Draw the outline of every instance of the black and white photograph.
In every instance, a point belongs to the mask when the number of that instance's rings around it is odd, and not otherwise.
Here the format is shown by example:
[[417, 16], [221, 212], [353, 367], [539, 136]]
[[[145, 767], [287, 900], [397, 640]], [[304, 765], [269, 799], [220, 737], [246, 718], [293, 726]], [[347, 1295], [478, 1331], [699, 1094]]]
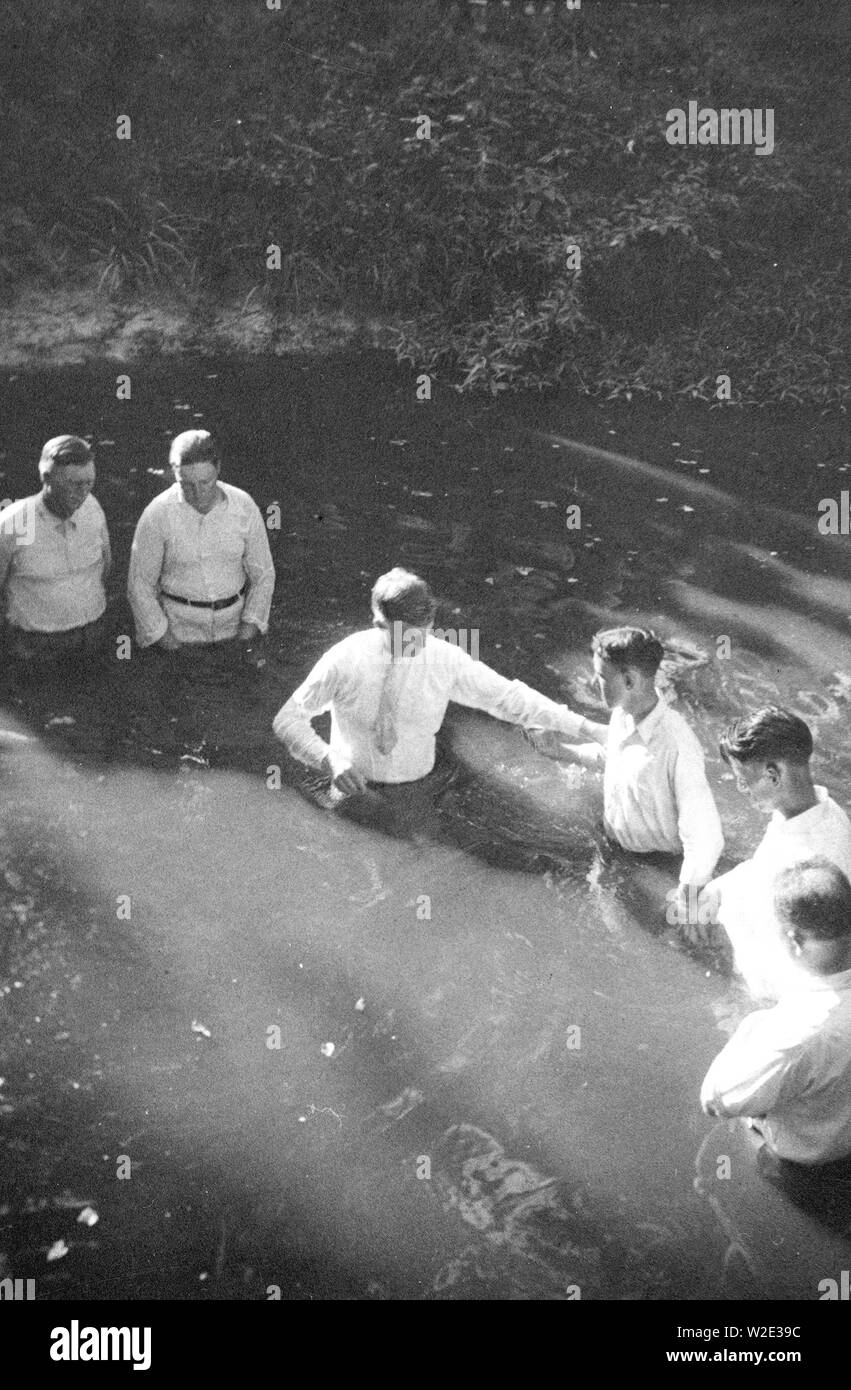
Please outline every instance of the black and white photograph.
[[[47, 1305], [30, 1364], [60, 1378], [68, 1364], [107, 1361], [165, 1374], [168, 1305], [204, 1305], [211, 1338], [246, 1303], [566, 1302], [560, 1330], [647, 1370], [675, 1362], [808, 1363], [806, 1303], [851, 1301], [851, 211], [851, 6], [840, 0], [5, 0], [0, 13], [0, 1285], [4, 1321]], [[267, 1314], [269, 1345], [298, 1325]]]

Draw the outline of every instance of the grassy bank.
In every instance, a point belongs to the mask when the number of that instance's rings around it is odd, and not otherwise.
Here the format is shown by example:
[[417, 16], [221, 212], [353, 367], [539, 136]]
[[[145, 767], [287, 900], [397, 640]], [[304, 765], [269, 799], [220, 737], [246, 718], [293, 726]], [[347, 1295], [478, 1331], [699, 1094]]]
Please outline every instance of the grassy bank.
[[[468, 11], [436, 0], [315, 0], [271, 11], [254, 0], [42, 0], [38, 7], [12, 4], [0, 65], [8, 117], [0, 157], [0, 290], [9, 306], [21, 284], [48, 292], [78, 284], [114, 306], [170, 297], [203, 319], [217, 303], [273, 326], [308, 312], [380, 319], [400, 358], [469, 388], [558, 385], [614, 396], [647, 393], [714, 399], [717, 374], [730, 375], [734, 401], [839, 404], [849, 396], [848, 174], [841, 117], [848, 18], [836, 0], [789, 7], [773, 3], [634, 5], [585, 0], [579, 13], [530, 17], [493, 4], [481, 31], [462, 21]], [[672, 146], [665, 140], [666, 112], [693, 100], [709, 107], [774, 108], [776, 148], [762, 158], [749, 147]], [[116, 139], [118, 115], [131, 117], [131, 139]], [[280, 246], [280, 269], [268, 269], [266, 247]]]

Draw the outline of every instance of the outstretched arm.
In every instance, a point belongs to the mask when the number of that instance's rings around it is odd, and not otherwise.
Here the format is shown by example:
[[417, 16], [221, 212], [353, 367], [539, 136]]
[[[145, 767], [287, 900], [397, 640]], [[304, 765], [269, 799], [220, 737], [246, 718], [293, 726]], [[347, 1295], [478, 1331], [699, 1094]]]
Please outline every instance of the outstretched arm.
[[510, 681], [487, 666], [463, 653], [458, 654], [464, 660], [459, 660], [449, 698], [463, 705], [481, 710], [496, 718], [528, 728], [537, 728], [556, 731], [569, 740], [597, 738], [597, 729], [604, 729], [572, 711], [565, 705], [552, 701], [524, 683], [516, 680]]

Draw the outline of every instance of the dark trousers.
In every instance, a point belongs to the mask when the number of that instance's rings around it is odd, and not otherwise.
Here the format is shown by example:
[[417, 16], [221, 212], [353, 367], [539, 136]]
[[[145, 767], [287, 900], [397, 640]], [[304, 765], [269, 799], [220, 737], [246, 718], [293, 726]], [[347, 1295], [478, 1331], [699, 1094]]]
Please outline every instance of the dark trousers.
[[105, 613], [94, 622], [63, 631], [53, 632], [29, 631], [7, 624], [1, 636], [5, 659], [27, 665], [47, 665], [59, 662], [85, 662], [104, 653], [108, 637], [108, 627]]

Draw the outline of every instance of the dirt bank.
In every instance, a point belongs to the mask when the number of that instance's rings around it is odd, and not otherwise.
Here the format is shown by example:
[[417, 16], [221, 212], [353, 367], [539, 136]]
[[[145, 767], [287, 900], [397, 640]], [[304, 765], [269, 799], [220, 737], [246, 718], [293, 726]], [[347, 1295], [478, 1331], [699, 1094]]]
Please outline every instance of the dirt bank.
[[274, 314], [262, 304], [249, 301], [218, 302], [202, 297], [184, 300], [155, 293], [131, 298], [114, 299], [85, 283], [71, 287], [53, 288], [26, 285], [0, 311], [0, 368], [71, 365], [104, 358], [128, 363], [151, 355], [202, 354], [252, 354], [326, 353], [355, 343], [371, 348], [389, 346], [388, 326], [337, 310]]

